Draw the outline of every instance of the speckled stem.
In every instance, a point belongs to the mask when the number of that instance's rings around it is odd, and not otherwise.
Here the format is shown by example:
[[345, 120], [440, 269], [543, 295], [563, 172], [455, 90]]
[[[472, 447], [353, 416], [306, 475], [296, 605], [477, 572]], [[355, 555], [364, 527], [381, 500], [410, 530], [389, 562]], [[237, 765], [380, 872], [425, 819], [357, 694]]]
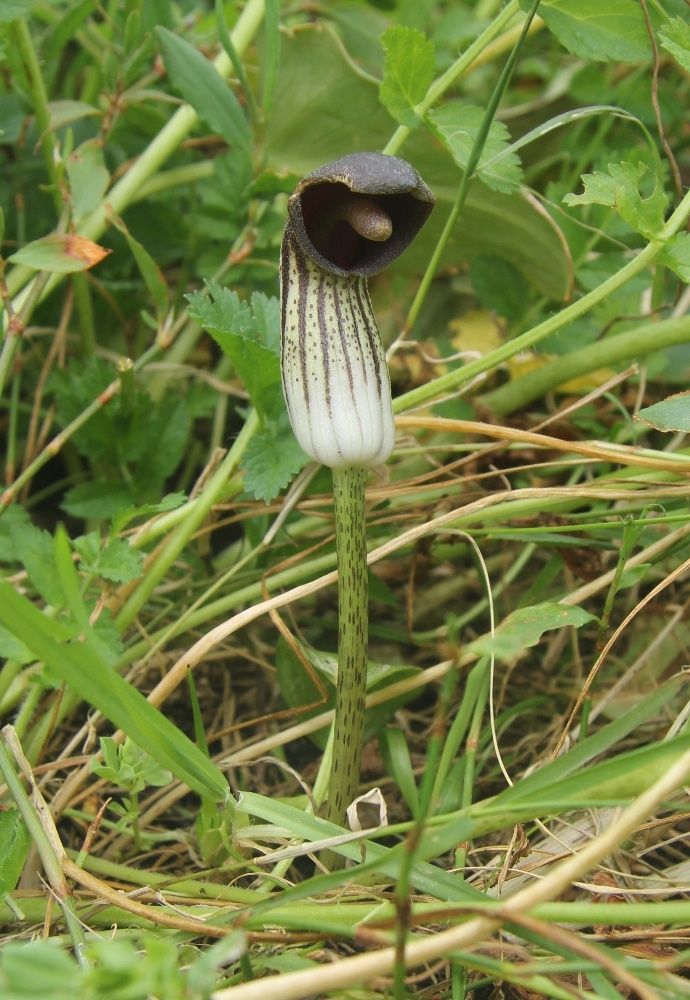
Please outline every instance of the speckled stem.
[[339, 643], [333, 750], [326, 814], [328, 820], [343, 825], [347, 807], [357, 794], [359, 779], [364, 726], [368, 635], [368, 582], [366, 537], [365, 496], [366, 471], [362, 467], [350, 466], [333, 470], [333, 482], [338, 569], [339, 605]]

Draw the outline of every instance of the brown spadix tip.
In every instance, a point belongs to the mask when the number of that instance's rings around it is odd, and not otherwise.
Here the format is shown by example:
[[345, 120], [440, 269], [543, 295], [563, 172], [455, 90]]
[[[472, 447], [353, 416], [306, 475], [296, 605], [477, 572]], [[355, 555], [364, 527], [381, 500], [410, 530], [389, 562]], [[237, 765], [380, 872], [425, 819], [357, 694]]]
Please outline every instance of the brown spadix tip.
[[428, 217], [435, 203], [433, 194], [410, 164], [398, 158], [374, 152], [363, 152], [350, 154], [314, 170], [298, 184], [288, 203], [289, 229], [299, 247], [316, 265], [333, 274], [341, 276], [370, 276], [386, 268], [408, 247]]

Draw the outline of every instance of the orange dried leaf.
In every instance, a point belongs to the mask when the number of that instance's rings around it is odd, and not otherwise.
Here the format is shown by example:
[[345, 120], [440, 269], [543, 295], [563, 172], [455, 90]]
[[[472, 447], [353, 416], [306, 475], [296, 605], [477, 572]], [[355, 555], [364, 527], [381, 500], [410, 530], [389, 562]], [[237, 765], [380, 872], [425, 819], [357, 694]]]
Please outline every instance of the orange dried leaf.
[[11, 261], [28, 266], [37, 270], [58, 273], [67, 273], [87, 270], [102, 261], [111, 251], [77, 234], [52, 234], [29, 243], [11, 257]]

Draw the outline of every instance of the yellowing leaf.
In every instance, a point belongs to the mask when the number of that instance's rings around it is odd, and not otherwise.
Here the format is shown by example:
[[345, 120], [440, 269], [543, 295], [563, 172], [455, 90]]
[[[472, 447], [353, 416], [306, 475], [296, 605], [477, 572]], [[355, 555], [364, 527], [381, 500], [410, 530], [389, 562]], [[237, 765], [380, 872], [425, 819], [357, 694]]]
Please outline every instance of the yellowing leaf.
[[501, 345], [505, 337], [505, 329], [503, 324], [494, 313], [488, 310], [472, 310], [460, 317], [449, 322], [449, 328], [452, 334], [452, 344], [459, 351], [474, 351], [484, 355]]
[[[610, 368], [603, 367], [568, 380], [555, 387], [553, 392], [569, 394], [584, 394], [606, 383], [615, 375], [615, 371]], [[515, 356], [507, 360], [506, 365], [512, 379], [517, 379], [541, 368], [548, 363], [556, 359], [556, 355], [538, 355], [531, 352], [527, 352]]]

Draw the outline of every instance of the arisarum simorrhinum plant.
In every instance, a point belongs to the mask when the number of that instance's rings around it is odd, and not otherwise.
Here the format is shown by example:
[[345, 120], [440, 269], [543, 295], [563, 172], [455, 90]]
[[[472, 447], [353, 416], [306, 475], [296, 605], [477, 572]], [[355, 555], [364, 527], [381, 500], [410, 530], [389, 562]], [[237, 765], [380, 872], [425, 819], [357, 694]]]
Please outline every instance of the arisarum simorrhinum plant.
[[288, 202], [288, 218], [281, 250], [282, 380], [291, 426], [305, 453], [332, 469], [339, 582], [339, 653], [332, 760], [326, 818], [342, 824], [348, 803], [356, 796], [360, 767], [366, 682], [368, 619], [365, 503], [366, 468], [385, 463], [394, 446], [394, 427], [389, 376], [379, 332], [368, 295], [367, 278], [383, 270], [408, 247], [435, 205], [433, 194], [410, 165], [401, 159], [373, 152], [354, 153], [316, 169], [300, 182]]

